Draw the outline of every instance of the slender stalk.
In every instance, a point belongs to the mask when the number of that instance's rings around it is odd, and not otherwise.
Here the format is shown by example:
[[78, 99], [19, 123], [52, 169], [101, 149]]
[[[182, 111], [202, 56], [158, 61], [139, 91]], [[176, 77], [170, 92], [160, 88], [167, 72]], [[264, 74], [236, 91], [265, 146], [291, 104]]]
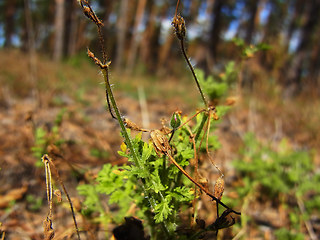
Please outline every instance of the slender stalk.
[[204, 104], [206, 108], [208, 108], [208, 104], [202, 91], [201, 87], [194, 71], [193, 67], [190, 62], [186, 53], [184, 44], [184, 40], [182, 39], [180, 39], [180, 46], [184, 57], [192, 73], [194, 79], [196, 83], [200, 94], [202, 98]]
[[137, 153], [136, 153], [134, 148], [130, 137], [129, 136], [122, 118], [120, 112], [118, 108], [110, 85], [109, 78], [108, 68], [104, 68], [101, 70], [104, 78], [106, 91], [107, 91], [109, 99], [110, 99], [112, 107], [115, 113], [117, 119], [120, 125], [122, 132], [124, 138], [127, 145], [131, 152], [131, 155], [136, 166], [140, 168], [141, 167], [138, 158]]

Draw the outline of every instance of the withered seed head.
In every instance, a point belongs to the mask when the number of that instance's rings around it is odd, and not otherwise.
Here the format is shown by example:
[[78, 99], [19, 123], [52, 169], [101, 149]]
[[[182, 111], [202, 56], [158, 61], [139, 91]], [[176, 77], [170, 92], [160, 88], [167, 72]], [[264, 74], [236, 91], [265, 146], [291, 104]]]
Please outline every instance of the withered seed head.
[[78, 0], [78, 1], [80, 4], [82, 8], [85, 15], [91, 20], [99, 27], [102, 27], [103, 25], [102, 21], [100, 20], [90, 6], [89, 2], [85, 0]]
[[152, 130], [150, 133], [151, 138], [156, 151], [158, 155], [161, 154], [169, 153], [170, 154], [171, 147], [170, 146], [168, 140], [164, 134], [159, 130]]
[[185, 22], [183, 18], [183, 17], [179, 16], [181, 15], [176, 15], [173, 19], [172, 23], [171, 23], [175, 30], [175, 34], [176, 34], [179, 40], [183, 40], [185, 38], [186, 32]]
[[123, 121], [125, 125], [125, 127], [135, 131], [141, 131], [141, 128], [139, 126], [128, 119], [126, 118], [124, 118]]
[[217, 180], [214, 186], [214, 195], [217, 199], [221, 200], [224, 190], [224, 183], [223, 176], [220, 176]]

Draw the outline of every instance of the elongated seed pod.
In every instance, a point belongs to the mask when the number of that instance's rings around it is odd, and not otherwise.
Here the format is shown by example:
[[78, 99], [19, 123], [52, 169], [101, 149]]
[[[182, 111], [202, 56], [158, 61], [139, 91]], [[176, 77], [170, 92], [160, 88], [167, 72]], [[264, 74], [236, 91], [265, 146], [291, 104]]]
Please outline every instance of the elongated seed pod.
[[224, 185], [225, 183], [223, 179], [223, 176], [220, 176], [217, 180], [214, 186], [214, 197], [215, 197], [220, 200], [221, 200], [224, 190]]
[[135, 131], [141, 131], [141, 128], [139, 126], [128, 119], [126, 118], [124, 118], [123, 121], [126, 127], [127, 128], [128, 128]]
[[171, 148], [167, 138], [160, 130], [152, 130], [150, 133], [151, 138], [154, 146], [157, 153], [165, 154], [166, 153], [170, 153]]

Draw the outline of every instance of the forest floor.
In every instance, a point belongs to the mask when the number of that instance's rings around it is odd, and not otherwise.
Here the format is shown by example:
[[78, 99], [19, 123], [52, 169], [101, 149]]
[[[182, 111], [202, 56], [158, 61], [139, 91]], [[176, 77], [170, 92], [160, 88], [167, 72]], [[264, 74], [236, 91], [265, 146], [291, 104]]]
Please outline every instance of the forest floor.
[[[0, 55], [0, 200], [0, 236], [5, 233], [5, 239], [43, 239], [43, 222], [48, 212], [48, 205], [46, 201], [46, 188], [45, 173], [39, 156], [42, 146], [46, 146], [46, 150], [52, 157], [77, 211], [81, 209], [81, 198], [76, 190], [77, 186], [86, 181], [86, 175], [95, 176], [105, 163], [124, 164], [127, 160], [116, 154], [122, 141], [117, 123], [112, 120], [106, 108], [102, 78], [93, 64], [77, 58], [71, 59], [58, 65], [43, 57], [36, 57], [37, 68], [30, 69], [36, 74], [30, 74], [29, 57], [19, 52], [1, 50]], [[313, 151], [313, 161], [319, 172], [320, 160], [319, 154], [320, 144], [320, 101], [304, 97], [284, 101], [279, 94], [280, 90], [274, 87], [259, 86], [253, 92], [244, 94], [243, 98], [235, 97], [236, 101], [231, 110], [223, 119], [216, 132], [222, 145], [216, 156], [216, 164], [222, 167], [226, 177], [226, 190], [232, 186], [236, 173], [230, 162], [236, 158], [243, 143], [243, 138], [246, 132], [253, 132], [262, 141], [278, 143], [281, 139], [286, 138], [294, 148]], [[114, 91], [122, 114], [144, 127], [153, 129], [161, 127], [161, 119], [169, 120], [173, 111], [182, 110], [183, 114], [191, 114], [196, 107], [197, 92], [193, 85], [192, 79], [182, 79], [168, 78], [160, 80], [151, 76], [127, 78], [113, 73], [110, 80], [114, 85]], [[274, 239], [272, 232], [277, 227], [289, 227], [279, 220], [280, 210], [273, 208], [271, 203], [269, 207], [258, 213], [258, 218], [264, 217], [263, 230], [257, 225], [247, 230], [247, 239]], [[63, 239], [72, 235], [73, 223], [68, 203], [64, 200], [54, 206], [54, 226], [56, 239]], [[104, 239], [104, 232], [77, 213], [78, 225], [89, 233], [81, 235], [86, 239]], [[209, 221], [213, 221], [214, 214], [203, 215]], [[227, 239], [233, 234], [229, 232], [223, 234], [221, 239]], [[58, 149], [54, 147], [53, 142], [61, 141]], [[215, 182], [216, 175], [212, 174], [209, 181]], [[303, 227], [306, 240], [309, 236], [308, 231]], [[319, 234], [319, 221], [314, 231]], [[255, 209], [261, 209], [262, 204], [257, 203]], [[203, 208], [212, 211], [205, 203]], [[75, 175], [75, 169], [83, 175]], [[207, 167], [204, 163], [203, 170]]]

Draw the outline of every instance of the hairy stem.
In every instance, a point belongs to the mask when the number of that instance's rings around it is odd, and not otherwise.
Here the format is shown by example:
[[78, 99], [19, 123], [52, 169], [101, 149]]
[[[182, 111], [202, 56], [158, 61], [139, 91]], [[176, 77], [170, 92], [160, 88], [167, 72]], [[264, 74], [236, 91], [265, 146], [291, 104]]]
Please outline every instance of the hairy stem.
[[[139, 168], [144, 167], [140, 165], [140, 164], [138, 156], [133, 145], [130, 137], [127, 131], [119, 110], [116, 103], [111, 87], [109, 80], [109, 78], [108, 67], [106, 67], [101, 69], [102, 71], [105, 83], [105, 87], [113, 109], [115, 113], [117, 119], [120, 125], [125, 142], [130, 150], [130, 155], [131, 155], [136, 166]], [[144, 185], [142, 184], [143, 191], [144, 191], [146, 196], [148, 196], [148, 200], [152, 208], [153, 210], [157, 204], [154, 197], [152, 193], [146, 189]], [[168, 228], [165, 223], [161, 223], [162, 227], [166, 229], [165, 233], [169, 236], [169, 232]], [[164, 198], [161, 192], [159, 192], [160, 197], [164, 202]], [[153, 186], [155, 183], [151, 180], [153, 179], [147, 179], [152, 182]]]

